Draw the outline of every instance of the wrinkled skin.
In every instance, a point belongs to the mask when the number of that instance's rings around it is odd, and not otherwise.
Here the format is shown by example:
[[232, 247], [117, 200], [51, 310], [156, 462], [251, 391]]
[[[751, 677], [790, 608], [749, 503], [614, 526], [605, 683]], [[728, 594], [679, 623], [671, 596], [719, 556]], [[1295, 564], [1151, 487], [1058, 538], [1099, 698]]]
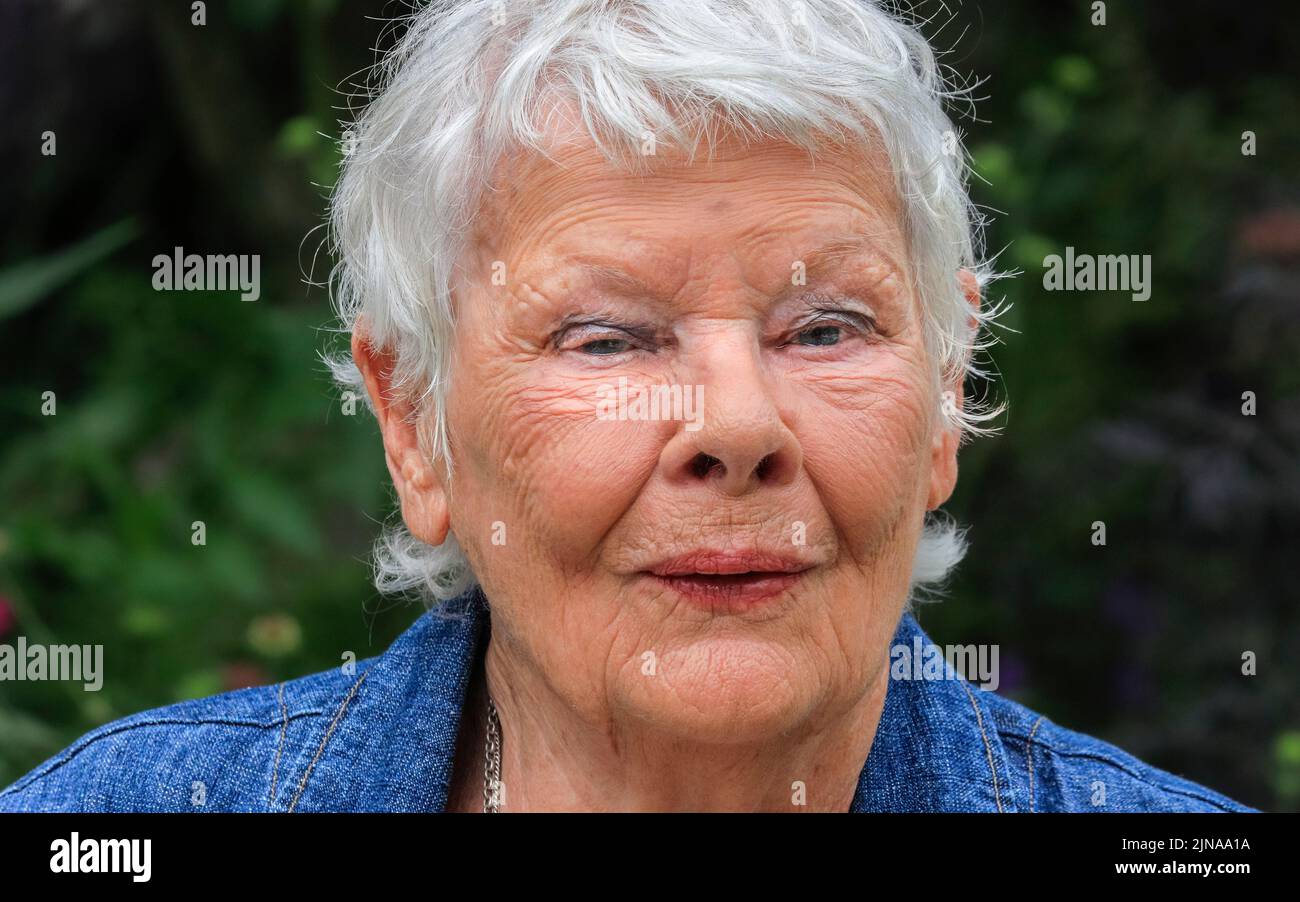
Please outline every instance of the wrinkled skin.
[[[814, 161], [792, 144], [725, 142], [691, 164], [660, 150], [652, 176], [635, 176], [608, 163], [589, 140], [556, 141], [553, 163], [535, 154], [511, 160], [482, 214], [456, 302], [459, 320], [447, 414], [455, 473], [448, 493], [442, 465], [423, 454], [401, 403], [386, 396], [389, 358], [357, 331], [353, 348], [379, 412], [389, 464], [410, 530], [433, 545], [453, 531], [480, 579], [493, 611], [485, 678], [501, 715], [505, 810], [847, 810], [873, 739], [887, 684], [888, 646], [901, 613], [924, 513], [948, 499], [956, 478], [957, 435], [939, 419], [942, 386], [923, 343], [918, 299], [909, 285], [906, 248], [886, 161], [862, 151], [828, 147]], [[690, 603], [641, 572], [663, 558], [700, 547], [776, 549], [815, 564], [791, 590], [739, 613]], [[598, 419], [597, 390], [621, 376], [633, 384], [703, 385], [702, 428], [689, 430], [684, 422]], [[477, 811], [481, 803], [481, 685], [466, 706], [449, 808]], [[811, 251], [848, 234], [869, 239], [812, 267]], [[582, 262], [611, 266], [644, 283], [639, 289], [582, 268]], [[807, 285], [791, 285], [795, 261], [808, 263]], [[561, 319], [574, 314], [600, 321], [561, 328]], [[504, 285], [491, 281], [496, 261], [504, 263]], [[794, 543], [801, 522], [807, 544]]]

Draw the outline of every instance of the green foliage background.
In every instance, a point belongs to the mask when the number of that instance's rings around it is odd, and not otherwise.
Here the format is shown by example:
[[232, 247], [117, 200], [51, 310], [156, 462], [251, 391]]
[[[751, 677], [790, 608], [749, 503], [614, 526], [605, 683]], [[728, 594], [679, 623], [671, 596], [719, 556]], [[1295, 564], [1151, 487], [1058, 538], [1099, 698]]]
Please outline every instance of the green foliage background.
[[[334, 341], [323, 281], [331, 261], [318, 257], [325, 198], [336, 175], [347, 79], [372, 63], [382, 18], [402, 13], [402, 3], [212, 1], [204, 28], [190, 26], [188, 2], [55, 3], [15, 0], [0, 9], [0, 87], [6, 124], [0, 149], [0, 361], [0, 642], [103, 643], [107, 677], [100, 693], [63, 683], [0, 683], [0, 786], [7, 784], [90, 728], [136, 710], [337, 666], [342, 651], [378, 655], [420, 608], [378, 599], [368, 580], [368, 545], [393, 504], [376, 428], [369, 416], [346, 417], [317, 355]], [[1105, 27], [1090, 24], [1090, 3], [957, 4], [928, 28], [956, 71], [984, 76], [978, 120], [959, 119], [982, 179], [974, 194], [995, 216], [989, 247], [1022, 276], [995, 285], [1013, 304], [992, 359], [1010, 407], [1002, 435], [967, 446], [953, 514], [971, 527], [972, 551], [943, 600], [920, 611], [935, 641], [999, 643], [1004, 691], [1064, 724], [1117, 742], [1135, 754], [1266, 809], [1300, 809], [1300, 674], [1296, 576], [1300, 513], [1300, 234], [1297, 18], [1200, 0], [1167, 6], [1110, 3]], [[1044, 293], [1043, 258], [1069, 245], [1084, 253], [1151, 254], [1155, 273], [1152, 300], [1133, 304], [1125, 293]], [[262, 255], [262, 300], [242, 304], [235, 293], [154, 293], [151, 259], [173, 249]], [[1258, 415], [1241, 416], [1242, 391], [1256, 392]], [[1258, 676], [1241, 675], [1242, 652], [1257, 654]], [[190, 544], [193, 521], [207, 523], [207, 546]], [[1092, 523], [1107, 523], [1108, 545], [1091, 545]], [[57, 156], [39, 153], [44, 131], [56, 132]], [[42, 416], [43, 393], [53, 391], [58, 415]], [[1242, 154], [1244, 131], [1256, 134], [1257, 154]]]

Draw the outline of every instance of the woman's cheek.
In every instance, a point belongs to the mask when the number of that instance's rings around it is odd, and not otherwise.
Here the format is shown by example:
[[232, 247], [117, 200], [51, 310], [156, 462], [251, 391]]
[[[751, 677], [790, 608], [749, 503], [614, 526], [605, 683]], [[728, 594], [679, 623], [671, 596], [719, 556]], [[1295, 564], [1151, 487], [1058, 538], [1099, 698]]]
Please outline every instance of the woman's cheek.
[[899, 520], [912, 506], [928, 464], [928, 428], [925, 417], [926, 406], [914, 389], [877, 379], [869, 395], [856, 397], [860, 403], [823, 408], [819, 415], [808, 420], [817, 425], [800, 436], [804, 454], [804, 464], [836, 529], [851, 537], [851, 546], [861, 549], [877, 548], [895, 531]]
[[501, 430], [504, 439], [495, 455], [499, 463], [499, 486], [494, 494], [509, 499], [521, 527], [539, 545], [545, 545], [549, 556], [560, 561], [589, 560], [601, 537], [625, 514], [655, 470], [665, 431], [674, 428], [672, 423], [598, 419], [595, 397], [586, 385], [580, 389], [530, 389], [519, 394], [511, 421]]

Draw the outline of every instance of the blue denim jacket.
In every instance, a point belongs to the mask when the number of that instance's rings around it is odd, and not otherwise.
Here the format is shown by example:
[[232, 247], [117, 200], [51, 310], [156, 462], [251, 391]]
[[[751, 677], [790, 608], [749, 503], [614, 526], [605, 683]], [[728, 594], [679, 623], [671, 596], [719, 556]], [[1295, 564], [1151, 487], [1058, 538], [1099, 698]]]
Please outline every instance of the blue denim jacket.
[[[441, 613], [426, 612], [380, 656], [276, 685], [239, 690], [133, 714], [93, 730], [0, 792], [0, 811], [229, 811], [254, 812], [379, 811], [443, 811], [447, 800], [460, 714], [470, 676], [484, 645], [487, 610], [481, 591], [473, 588]], [[890, 681], [879, 726], [850, 810], [856, 812], [1253, 811], [1194, 782], [1148, 765], [1112, 745], [1062, 727], [1019, 704], [958, 679]], [[894, 642], [911, 647], [917, 636], [926, 647], [931, 642], [910, 613], [901, 619]]]

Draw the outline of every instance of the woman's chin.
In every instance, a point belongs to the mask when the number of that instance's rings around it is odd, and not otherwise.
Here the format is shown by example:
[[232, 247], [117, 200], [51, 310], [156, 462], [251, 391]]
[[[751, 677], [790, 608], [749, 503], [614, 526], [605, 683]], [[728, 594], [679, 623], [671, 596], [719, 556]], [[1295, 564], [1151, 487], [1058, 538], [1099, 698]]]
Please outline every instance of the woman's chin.
[[662, 657], [651, 676], [643, 673], [623, 693], [629, 715], [669, 735], [707, 744], [732, 744], [761, 742], [787, 734], [808, 718], [824, 694], [815, 670], [787, 650], [760, 642], [703, 640]]

